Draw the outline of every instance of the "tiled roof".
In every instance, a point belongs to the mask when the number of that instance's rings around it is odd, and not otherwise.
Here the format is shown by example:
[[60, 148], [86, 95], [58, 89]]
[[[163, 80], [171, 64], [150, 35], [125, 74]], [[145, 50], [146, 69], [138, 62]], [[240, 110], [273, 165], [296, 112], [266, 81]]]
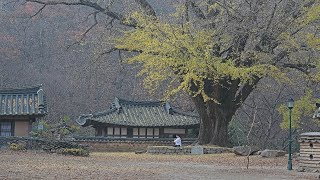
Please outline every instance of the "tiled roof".
[[139, 101], [141, 102], [124, 100], [124, 99], [115, 98], [110, 109], [104, 112], [100, 112], [95, 114], [90, 114], [82, 115], [76, 120], [80, 125], [85, 126], [102, 123], [103, 124], [107, 124], [124, 126], [139, 127], [179, 127], [194, 126], [198, 126], [200, 120], [198, 115], [194, 113], [185, 113], [171, 107], [169, 103], [160, 101]]
[[36, 115], [40, 116], [45, 115], [46, 111], [46, 108], [44, 99], [43, 90], [41, 86], [35, 86], [37, 87], [32, 87], [16, 89], [0, 89], [0, 117], [3, 116]]

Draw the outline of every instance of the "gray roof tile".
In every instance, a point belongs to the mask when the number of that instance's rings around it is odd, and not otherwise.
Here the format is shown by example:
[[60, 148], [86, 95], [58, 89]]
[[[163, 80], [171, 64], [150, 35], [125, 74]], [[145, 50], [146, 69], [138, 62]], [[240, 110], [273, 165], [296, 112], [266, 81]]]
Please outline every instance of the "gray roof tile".
[[[145, 127], [174, 127], [199, 126], [200, 119], [198, 115], [194, 113], [186, 113], [173, 108], [167, 103], [160, 101], [130, 101], [122, 99], [115, 98], [111, 108], [104, 112], [99, 112], [94, 114], [90, 114], [80, 115], [77, 121], [80, 125], [85, 126], [92, 125], [96, 123], [101, 123], [113, 125], [127, 126], [138, 127], [136, 126]], [[171, 108], [170, 112], [168, 108]]]
[[15, 116], [36, 115], [41, 115], [39, 116], [45, 115], [46, 111], [46, 107], [42, 88], [41, 86], [35, 86], [37, 87], [33, 87], [14, 89], [0, 89], [0, 117], [3, 116]]

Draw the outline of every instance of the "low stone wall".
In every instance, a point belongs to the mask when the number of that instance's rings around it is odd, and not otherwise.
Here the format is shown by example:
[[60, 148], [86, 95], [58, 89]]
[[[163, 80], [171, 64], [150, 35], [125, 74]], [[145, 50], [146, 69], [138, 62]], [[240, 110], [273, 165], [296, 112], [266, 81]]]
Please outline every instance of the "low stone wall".
[[[192, 150], [193, 146], [174, 147], [170, 146], [149, 146], [147, 149], [147, 153], [156, 154], [192, 154]], [[201, 150], [203, 147], [203, 153], [200, 154], [214, 154], [225, 153], [229, 153], [233, 152], [233, 149], [231, 148], [217, 147], [201, 146]]]
[[153, 145], [155, 144], [151, 142], [137, 142], [119, 141], [113, 141], [109, 142], [99, 141], [80, 141], [82, 142], [77, 142], [83, 145], [87, 145], [89, 147], [90, 151], [101, 152], [125, 152], [144, 151], [146, 150], [148, 146]]
[[[192, 146], [184, 146], [180, 148], [172, 147], [173, 141], [171, 138], [159, 139], [129, 139], [103, 138], [77, 139], [73, 139], [72, 142], [68, 141], [63, 141], [49, 140], [40, 138], [22, 137], [0, 137], [0, 148], [7, 148], [11, 143], [22, 144], [24, 145], [26, 149], [39, 150], [54, 152], [59, 149], [64, 148], [87, 148], [91, 151], [110, 152], [125, 152], [146, 151], [153, 154], [191, 154]], [[221, 153], [232, 152], [232, 149], [228, 148], [218, 147], [213, 147], [203, 146], [203, 154], [212, 154]], [[184, 144], [190, 144], [196, 139], [185, 139]]]
[[11, 136], [9, 137], [0, 137], [0, 148], [7, 148], [13, 143], [23, 145], [24, 148], [26, 149], [37, 150], [41, 150], [54, 152], [59, 149], [64, 148], [87, 148], [86, 146], [80, 145], [77, 143], [65, 141], [60, 141], [44, 139], [40, 138], [22, 137], [17, 137]]
[[212, 154], [227, 153], [233, 153], [233, 148], [217, 147], [203, 147], [204, 151], [204, 154]]
[[[105, 152], [129, 152], [142, 151], [146, 151], [149, 146], [172, 146], [173, 144], [173, 138], [159, 138], [155, 139], [147, 138], [117, 138], [95, 137], [87, 137], [83, 138], [77, 137], [72, 141], [83, 145], [87, 145], [89, 147], [90, 151]], [[183, 144], [189, 145], [196, 140], [194, 139], [183, 139]]]
[[[49, 140], [40, 138], [22, 137], [0, 137], [0, 148], [6, 148], [12, 143], [23, 144], [26, 149], [39, 150], [54, 152], [59, 149], [64, 148], [87, 148], [91, 151], [114, 152], [125, 152], [146, 151], [153, 154], [191, 154], [192, 146], [184, 146], [180, 148], [173, 147], [172, 144], [173, 140], [169, 138], [161, 139], [130, 139], [102, 138], [80, 139], [73, 139], [72, 142], [68, 141], [63, 141]], [[232, 152], [232, 149], [228, 148], [218, 147], [213, 147], [203, 146], [203, 154], [212, 154], [221, 153]], [[185, 139], [183, 144], [190, 144], [196, 139]]]

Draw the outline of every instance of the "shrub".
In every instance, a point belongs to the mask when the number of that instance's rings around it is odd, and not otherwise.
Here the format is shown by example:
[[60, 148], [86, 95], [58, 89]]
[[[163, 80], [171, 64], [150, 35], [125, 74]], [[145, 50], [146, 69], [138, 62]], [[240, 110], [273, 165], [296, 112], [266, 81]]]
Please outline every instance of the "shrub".
[[82, 156], [89, 156], [89, 150], [82, 148], [65, 148], [61, 150], [60, 153], [66, 155]]
[[27, 149], [26, 148], [24, 144], [14, 143], [10, 143], [9, 148], [10, 150], [15, 151], [19, 151]]

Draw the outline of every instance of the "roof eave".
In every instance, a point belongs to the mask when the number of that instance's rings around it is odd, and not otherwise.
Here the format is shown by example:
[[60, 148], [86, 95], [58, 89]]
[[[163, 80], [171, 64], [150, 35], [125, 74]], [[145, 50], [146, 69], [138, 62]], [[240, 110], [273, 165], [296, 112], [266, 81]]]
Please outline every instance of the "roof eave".
[[129, 127], [133, 127], [150, 128], [195, 128], [200, 126], [200, 124], [196, 124], [180, 125], [130, 125], [114, 123], [107, 123], [101, 122], [91, 118], [84, 118], [80, 120], [79, 121], [79, 117], [76, 121], [78, 124], [84, 127], [92, 125], [101, 124], [103, 124], [107, 126], [114, 126]]

